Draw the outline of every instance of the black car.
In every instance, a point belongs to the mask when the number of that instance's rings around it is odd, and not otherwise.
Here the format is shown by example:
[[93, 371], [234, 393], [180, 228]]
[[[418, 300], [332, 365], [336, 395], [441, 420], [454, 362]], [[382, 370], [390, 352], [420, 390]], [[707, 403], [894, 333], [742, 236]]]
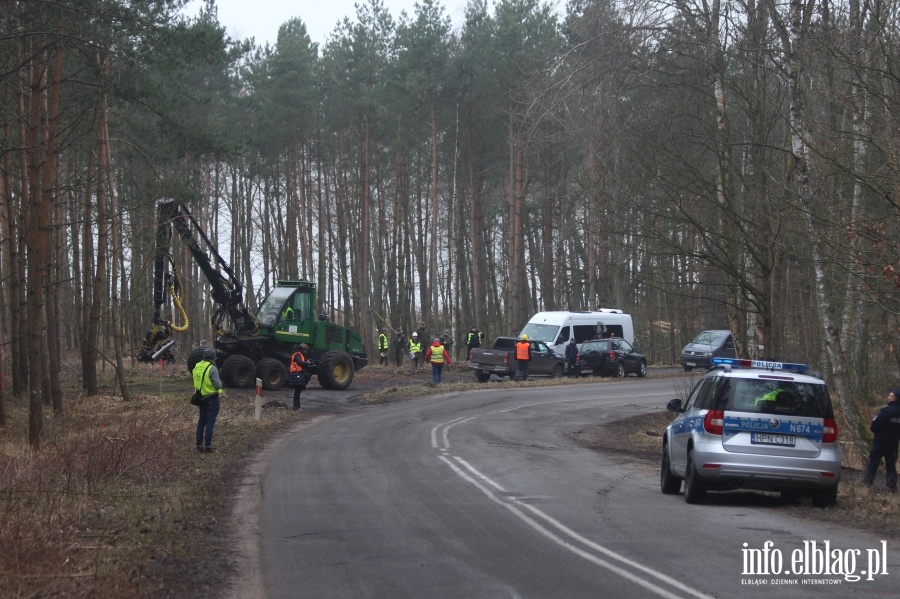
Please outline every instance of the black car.
[[631, 373], [635, 374], [639, 377], [645, 377], [647, 373], [647, 359], [627, 341], [623, 339], [614, 338], [587, 340], [582, 343], [576, 361], [576, 371], [580, 374], [593, 374], [599, 376], [613, 376], [621, 378]]

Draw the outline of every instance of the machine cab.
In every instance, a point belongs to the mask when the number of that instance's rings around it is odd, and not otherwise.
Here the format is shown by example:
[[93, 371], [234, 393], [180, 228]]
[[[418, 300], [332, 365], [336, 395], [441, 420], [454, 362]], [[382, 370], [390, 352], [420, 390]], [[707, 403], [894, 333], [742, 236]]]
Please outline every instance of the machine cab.
[[257, 318], [260, 326], [276, 331], [295, 332], [300, 323], [312, 321], [315, 317], [316, 292], [314, 284], [308, 281], [278, 281], [276, 286], [263, 301], [257, 313]]

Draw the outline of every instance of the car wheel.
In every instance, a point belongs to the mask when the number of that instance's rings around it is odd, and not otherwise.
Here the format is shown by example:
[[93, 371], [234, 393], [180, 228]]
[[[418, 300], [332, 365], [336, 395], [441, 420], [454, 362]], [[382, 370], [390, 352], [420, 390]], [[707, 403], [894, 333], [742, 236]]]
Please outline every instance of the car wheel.
[[641, 378], [646, 378], [648, 371], [646, 361], [641, 360], [638, 367], [637, 376]]
[[562, 364], [556, 364], [553, 369], [551, 373], [551, 378], [559, 378], [563, 377], [564, 373], [564, 368]]
[[681, 487], [681, 479], [675, 476], [671, 471], [667, 447], [664, 443], [661, 469], [660, 474], [660, 486], [662, 494], [679, 494]]
[[693, 370], [693, 366], [683, 365], [684, 371], [689, 372]]
[[692, 452], [688, 452], [687, 463], [684, 482], [684, 497], [687, 504], [700, 504], [704, 503], [707, 492], [707, 484], [701, 480], [696, 471], [696, 467], [693, 461]]
[[616, 366], [616, 370], [614, 376], [617, 378], [624, 378], [626, 375], [625, 367], [623, 362], [619, 361]]
[[814, 492], [812, 496], [812, 502], [815, 507], [823, 508], [834, 507], [836, 506], [838, 493], [838, 486], [836, 483], [834, 486], [828, 489]]
[[483, 383], [488, 381], [491, 377], [491, 373], [486, 371], [476, 369], [474, 372], [475, 377], [479, 382]]

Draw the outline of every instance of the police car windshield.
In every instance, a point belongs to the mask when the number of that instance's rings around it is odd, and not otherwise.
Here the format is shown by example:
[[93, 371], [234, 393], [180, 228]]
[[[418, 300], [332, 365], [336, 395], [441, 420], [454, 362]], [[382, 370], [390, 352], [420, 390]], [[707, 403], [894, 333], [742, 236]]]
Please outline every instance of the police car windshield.
[[776, 380], [730, 378], [725, 390], [727, 401], [726, 410], [742, 412], [822, 418], [832, 418], [831, 405], [825, 385]]
[[551, 325], [532, 323], [528, 323], [520, 333], [528, 336], [529, 340], [534, 340], [543, 341], [552, 344], [557, 335], [560, 327], [556, 325]]

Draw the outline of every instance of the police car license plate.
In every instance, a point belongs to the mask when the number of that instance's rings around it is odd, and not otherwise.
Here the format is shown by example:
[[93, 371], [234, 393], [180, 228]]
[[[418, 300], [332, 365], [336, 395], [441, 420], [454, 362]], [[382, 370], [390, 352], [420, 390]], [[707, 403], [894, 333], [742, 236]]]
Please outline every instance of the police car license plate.
[[796, 443], [796, 437], [793, 435], [766, 433], [751, 433], [751, 444], [757, 444], [776, 445], [794, 447]]

